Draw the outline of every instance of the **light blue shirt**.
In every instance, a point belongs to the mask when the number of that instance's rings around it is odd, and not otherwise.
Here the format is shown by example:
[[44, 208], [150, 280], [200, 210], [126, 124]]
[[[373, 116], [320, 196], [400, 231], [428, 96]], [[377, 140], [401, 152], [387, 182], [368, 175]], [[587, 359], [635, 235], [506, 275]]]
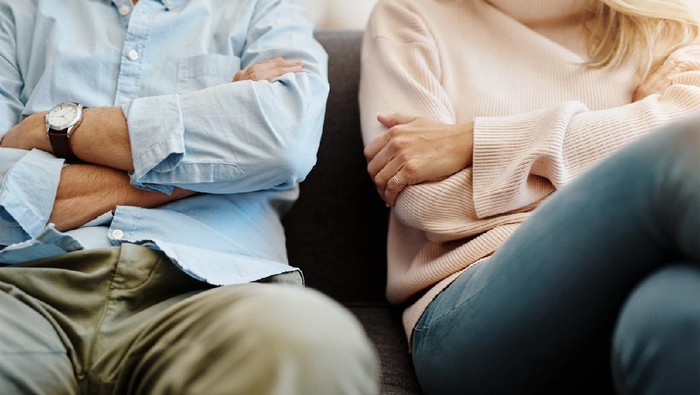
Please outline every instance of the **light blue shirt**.
[[[312, 25], [306, 21], [302, 8], [295, 0], [140, 0], [135, 7], [130, 0], [0, 0], [0, 133], [4, 133], [24, 117], [69, 100], [91, 107], [120, 106], [127, 118], [134, 165], [131, 183], [139, 188], [169, 193], [175, 186], [204, 193], [153, 209], [121, 206], [78, 229], [62, 233], [48, 223], [64, 161], [40, 150], [26, 151], [0, 148], [0, 263], [13, 264], [84, 249], [135, 243], [162, 251], [190, 275], [215, 285], [243, 283], [297, 270], [287, 264], [284, 233], [279, 219], [298, 196], [298, 184], [314, 166], [328, 91], [326, 53], [312, 37]], [[287, 74], [274, 82], [230, 82], [238, 70], [275, 57], [304, 60], [304, 72]]]

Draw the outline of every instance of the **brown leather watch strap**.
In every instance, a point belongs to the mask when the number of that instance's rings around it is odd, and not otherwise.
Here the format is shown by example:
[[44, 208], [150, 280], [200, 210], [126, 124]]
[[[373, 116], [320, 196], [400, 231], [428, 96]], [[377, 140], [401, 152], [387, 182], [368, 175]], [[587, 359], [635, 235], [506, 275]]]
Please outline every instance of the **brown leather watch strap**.
[[56, 157], [63, 158], [70, 162], [74, 162], [78, 159], [73, 152], [70, 143], [66, 130], [56, 131], [52, 129], [48, 131], [48, 136], [53, 149], [53, 152]]

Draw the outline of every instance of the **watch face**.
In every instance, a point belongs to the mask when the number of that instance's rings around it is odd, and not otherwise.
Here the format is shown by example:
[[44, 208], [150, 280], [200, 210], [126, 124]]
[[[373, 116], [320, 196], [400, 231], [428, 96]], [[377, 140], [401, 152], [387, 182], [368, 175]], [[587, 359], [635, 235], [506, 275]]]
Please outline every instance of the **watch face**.
[[77, 104], [73, 103], [62, 103], [51, 109], [47, 115], [46, 119], [52, 129], [59, 130], [67, 129], [69, 127], [79, 118], [79, 109]]

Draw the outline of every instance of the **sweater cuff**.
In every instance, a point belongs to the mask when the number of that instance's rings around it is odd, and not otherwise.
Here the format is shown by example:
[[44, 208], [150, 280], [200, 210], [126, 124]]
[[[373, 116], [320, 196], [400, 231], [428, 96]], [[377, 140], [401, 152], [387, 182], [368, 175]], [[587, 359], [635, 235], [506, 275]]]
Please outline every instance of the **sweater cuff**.
[[566, 133], [573, 116], [588, 109], [581, 103], [572, 101], [556, 107], [517, 115], [476, 118], [474, 124], [473, 189], [474, 206], [478, 218], [485, 218], [515, 210], [532, 204], [547, 196], [555, 189], [545, 176], [554, 169], [547, 168], [547, 163], [552, 163], [551, 158], [561, 158]]

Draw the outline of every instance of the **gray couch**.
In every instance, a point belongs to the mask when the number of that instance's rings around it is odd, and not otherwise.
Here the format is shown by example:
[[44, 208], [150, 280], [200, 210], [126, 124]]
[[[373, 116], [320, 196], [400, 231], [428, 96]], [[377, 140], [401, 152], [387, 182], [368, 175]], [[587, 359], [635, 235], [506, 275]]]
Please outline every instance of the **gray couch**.
[[378, 196], [366, 172], [366, 164], [362, 152], [357, 94], [360, 70], [361, 31], [318, 31], [316, 37], [329, 53], [329, 76], [331, 89], [328, 103], [323, 136], [316, 166], [301, 186], [300, 199], [284, 219], [290, 263], [304, 270], [307, 286], [322, 291], [345, 305], [359, 318], [380, 354], [382, 365], [382, 394], [394, 394], [407, 395], [420, 393], [400, 321], [400, 311], [386, 303], [384, 292], [386, 276], [386, 237], [388, 210]]

